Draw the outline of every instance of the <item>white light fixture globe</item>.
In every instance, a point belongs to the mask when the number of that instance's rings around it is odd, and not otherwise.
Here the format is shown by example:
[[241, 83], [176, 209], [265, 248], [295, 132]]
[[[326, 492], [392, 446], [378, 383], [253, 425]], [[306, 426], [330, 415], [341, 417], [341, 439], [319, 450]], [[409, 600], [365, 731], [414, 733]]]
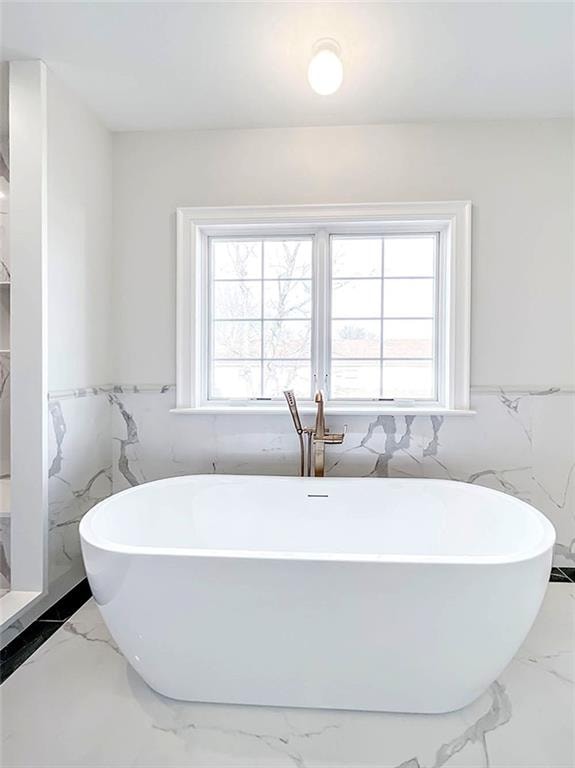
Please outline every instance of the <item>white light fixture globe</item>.
[[314, 48], [314, 54], [310, 62], [308, 69], [308, 80], [313, 90], [320, 95], [330, 95], [336, 92], [339, 88], [343, 79], [343, 67], [340, 55], [340, 49], [337, 43], [330, 39], [324, 39], [317, 42]]

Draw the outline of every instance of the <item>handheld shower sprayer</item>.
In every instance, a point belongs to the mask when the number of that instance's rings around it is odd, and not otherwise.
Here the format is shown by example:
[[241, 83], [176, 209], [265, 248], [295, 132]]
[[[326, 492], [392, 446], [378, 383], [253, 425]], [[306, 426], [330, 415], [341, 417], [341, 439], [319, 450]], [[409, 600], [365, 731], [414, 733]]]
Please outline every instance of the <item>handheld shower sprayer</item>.
[[297, 402], [293, 390], [285, 390], [284, 393], [294, 424], [295, 429], [298, 434], [303, 434], [303, 429], [297, 405]]
[[301, 421], [294, 392], [293, 390], [286, 390], [284, 393], [297, 435], [298, 435], [300, 447], [300, 476], [304, 477], [304, 468], [305, 460], [303, 434], [304, 430]]

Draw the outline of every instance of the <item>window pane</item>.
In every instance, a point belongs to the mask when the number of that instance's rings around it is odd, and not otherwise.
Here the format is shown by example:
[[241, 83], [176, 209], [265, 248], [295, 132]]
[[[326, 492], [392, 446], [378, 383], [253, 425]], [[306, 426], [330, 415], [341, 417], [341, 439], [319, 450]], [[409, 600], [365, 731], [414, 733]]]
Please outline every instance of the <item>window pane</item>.
[[434, 276], [434, 259], [435, 237], [419, 237], [385, 238], [384, 276], [388, 277], [393, 276], [405, 277], [412, 276]]
[[384, 317], [428, 317], [433, 315], [434, 279], [384, 279]]
[[312, 250], [312, 240], [269, 240], [264, 242], [264, 278], [311, 278]]
[[433, 350], [432, 342], [433, 338], [433, 320], [385, 320], [383, 326], [383, 357], [431, 357]]
[[332, 242], [332, 277], [380, 277], [382, 268], [382, 243], [381, 238], [368, 238], [358, 239], [333, 237]]
[[311, 353], [311, 325], [310, 321], [286, 320], [264, 321], [264, 358], [309, 358]]
[[311, 317], [311, 280], [297, 280], [293, 281], [283, 280], [276, 280], [264, 282], [264, 317], [281, 319], [288, 318], [304, 318]]
[[261, 364], [257, 362], [214, 362], [212, 368], [211, 397], [228, 399], [239, 398], [247, 398], [260, 396], [260, 384]]
[[333, 357], [362, 358], [379, 358], [381, 353], [380, 342], [380, 336], [381, 324], [379, 320], [345, 320], [332, 322], [332, 353]]
[[375, 362], [333, 360], [331, 374], [331, 398], [343, 398], [354, 399], [375, 398], [379, 397], [380, 375], [380, 362]]
[[310, 396], [311, 378], [311, 367], [309, 362], [305, 361], [284, 362], [266, 361], [264, 364], [264, 397], [281, 398], [285, 389], [294, 389], [296, 396], [306, 398]]
[[308, 398], [311, 390], [312, 237], [303, 239], [262, 239], [251, 241], [231, 239], [212, 239], [211, 333], [209, 397], [219, 399], [243, 399], [259, 397], [282, 397], [282, 388], [292, 387]]
[[383, 361], [383, 392], [382, 397], [411, 398], [434, 398], [434, 391], [433, 370], [431, 361]]
[[218, 319], [253, 319], [261, 316], [261, 282], [236, 281], [238, 282], [214, 282], [214, 317]]
[[337, 318], [344, 318], [379, 317], [381, 313], [381, 280], [350, 280], [346, 281], [334, 280], [332, 290], [332, 317]]
[[261, 278], [261, 241], [223, 241], [215, 239], [212, 242], [212, 263], [213, 275], [215, 279], [234, 279]]
[[215, 321], [213, 328], [213, 352], [214, 358], [259, 358], [261, 354], [261, 326], [259, 322], [232, 321]]

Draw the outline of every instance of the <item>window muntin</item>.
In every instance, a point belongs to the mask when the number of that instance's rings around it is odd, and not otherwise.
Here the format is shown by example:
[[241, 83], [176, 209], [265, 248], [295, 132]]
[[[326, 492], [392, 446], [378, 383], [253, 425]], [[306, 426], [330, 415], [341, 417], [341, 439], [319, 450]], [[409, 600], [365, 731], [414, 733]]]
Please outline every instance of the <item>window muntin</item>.
[[438, 370], [436, 350], [437, 304], [438, 234], [410, 235], [332, 236], [330, 240], [331, 283], [329, 395], [332, 400], [384, 400], [403, 399], [436, 401], [438, 396]]
[[313, 327], [312, 272], [313, 237], [263, 237], [259, 238], [223, 237], [209, 237], [208, 381], [207, 390], [209, 400], [265, 400], [281, 398], [284, 389], [293, 388], [299, 397], [308, 398], [312, 395], [312, 331]]
[[[434, 402], [438, 396], [437, 326], [439, 321], [437, 310], [438, 233], [398, 234], [330, 234], [318, 231], [307, 236], [224, 237], [216, 236], [208, 238], [208, 285], [206, 393], [208, 401], [228, 402], [281, 400], [283, 389], [292, 388], [301, 399], [311, 398], [315, 383], [323, 379], [328, 398], [337, 401], [375, 401], [399, 399]], [[326, 246], [322, 253], [317, 241], [322, 239]]]

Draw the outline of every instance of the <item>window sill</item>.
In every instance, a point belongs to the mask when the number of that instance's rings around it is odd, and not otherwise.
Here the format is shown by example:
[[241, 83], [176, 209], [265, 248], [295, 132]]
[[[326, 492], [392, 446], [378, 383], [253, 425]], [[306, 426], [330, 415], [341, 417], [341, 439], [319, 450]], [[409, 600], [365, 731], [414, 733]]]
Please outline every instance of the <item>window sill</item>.
[[[458, 409], [435, 406], [373, 406], [364, 407], [326, 406], [325, 410], [326, 416], [373, 416], [386, 415], [403, 416], [407, 415], [434, 416], [475, 416], [476, 411], [468, 409]], [[288, 406], [255, 406], [222, 406], [182, 407], [170, 409], [171, 413], [182, 415], [234, 415], [249, 416], [272, 415], [289, 416]], [[307, 405], [298, 407], [301, 415], [315, 415], [316, 409], [312, 406]]]

